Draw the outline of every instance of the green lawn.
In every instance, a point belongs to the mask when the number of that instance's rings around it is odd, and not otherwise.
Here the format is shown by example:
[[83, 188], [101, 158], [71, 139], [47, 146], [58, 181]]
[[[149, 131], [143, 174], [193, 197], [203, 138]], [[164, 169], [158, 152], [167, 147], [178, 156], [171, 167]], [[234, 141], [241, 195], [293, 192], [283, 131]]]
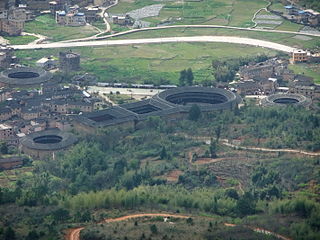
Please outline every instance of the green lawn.
[[313, 77], [315, 82], [316, 83], [320, 84], [320, 64], [301, 64], [303, 63], [299, 64], [289, 65], [289, 69], [293, 70], [296, 74], [303, 74], [310, 77]]
[[10, 44], [15, 45], [21, 45], [30, 43], [36, 40], [37, 38], [38, 37], [30, 36], [14, 36], [16, 37], [2, 36], [10, 42]]
[[35, 33], [47, 36], [53, 41], [59, 41], [73, 39], [88, 37], [93, 35], [98, 32], [94, 27], [90, 26], [73, 27], [58, 25], [55, 21], [51, 15], [44, 15], [37, 17], [34, 21], [28, 22], [26, 23], [25, 30], [26, 32]]

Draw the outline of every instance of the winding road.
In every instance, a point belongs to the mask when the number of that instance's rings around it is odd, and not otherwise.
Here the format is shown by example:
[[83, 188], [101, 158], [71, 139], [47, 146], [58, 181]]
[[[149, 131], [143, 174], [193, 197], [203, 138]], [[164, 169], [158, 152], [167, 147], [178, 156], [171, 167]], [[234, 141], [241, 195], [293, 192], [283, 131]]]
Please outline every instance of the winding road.
[[[183, 215], [170, 214], [162, 213], [144, 213], [142, 214], [134, 214], [121, 217], [117, 218], [109, 218], [102, 220], [104, 221], [99, 222], [99, 224], [103, 223], [107, 223], [123, 221], [135, 218], [148, 217], [165, 217], [184, 218], [189, 218], [189, 216]], [[69, 230], [65, 238], [67, 240], [80, 240], [80, 233], [84, 228], [85, 227], [80, 227], [78, 228], [74, 228]]]
[[[278, 152], [293, 153], [305, 155], [313, 157], [320, 156], [320, 152], [314, 152], [306, 151], [298, 149], [293, 149], [281, 148], [277, 149], [271, 148], [255, 147], [249, 146], [241, 146], [234, 144], [230, 143], [228, 139], [219, 139], [219, 142], [224, 145], [233, 148], [240, 150], [258, 151], [265, 152]], [[202, 136], [192, 136], [185, 134], [182, 135], [182, 136], [189, 139], [206, 142], [205, 143], [210, 145], [211, 139], [216, 139], [212, 137]]]
[[[117, 218], [109, 218], [105, 219], [101, 222], [97, 223], [100, 224], [105, 223], [118, 222], [136, 218], [147, 217], [167, 217], [182, 218], [186, 219], [192, 216], [163, 213], [142, 213], [140, 214], [134, 214], [121, 217]], [[248, 226], [244, 225], [243, 227], [245, 227], [254, 231], [257, 232], [267, 235], [271, 235], [283, 240], [292, 240], [292, 239], [282, 235], [276, 233], [265, 229], [252, 226]], [[65, 240], [80, 240], [80, 232], [86, 227], [80, 227], [78, 228], [73, 228], [68, 230], [66, 236], [65, 235]], [[225, 226], [230, 227], [235, 227], [238, 225], [228, 223], [224, 223]]]

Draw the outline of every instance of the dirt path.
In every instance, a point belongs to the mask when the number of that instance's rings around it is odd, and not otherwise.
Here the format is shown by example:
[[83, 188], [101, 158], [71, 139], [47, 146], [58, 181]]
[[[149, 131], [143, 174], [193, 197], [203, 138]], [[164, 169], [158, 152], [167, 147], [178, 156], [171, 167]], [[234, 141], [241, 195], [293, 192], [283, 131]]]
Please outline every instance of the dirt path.
[[117, 218], [106, 219], [100, 223], [107, 223], [123, 221], [130, 219], [136, 218], [147, 217], [166, 217], [183, 218], [188, 218], [191, 216], [181, 215], [172, 214], [160, 213], [145, 213], [141, 214], [137, 214], [129, 215]]
[[[292, 239], [287, 237], [276, 233], [265, 229], [251, 226], [243, 226], [250, 229], [256, 232], [261, 233], [267, 235], [271, 235], [277, 237], [278, 239], [287, 240], [294, 240]], [[225, 226], [230, 227], [235, 227], [239, 225], [228, 223], [224, 223]]]
[[[224, 145], [230, 147], [235, 148], [239, 150], [249, 150], [253, 151], [272, 152], [278, 152], [295, 153], [310, 156], [320, 156], [320, 152], [312, 152], [296, 149], [289, 149], [283, 148], [277, 149], [267, 148], [257, 147], [245, 146], [241, 146], [230, 143], [228, 139], [220, 139], [219, 142]], [[193, 136], [185, 135], [186, 134], [182, 135], [186, 138], [192, 139], [194, 140], [203, 141], [207, 143], [208, 144], [210, 144], [211, 139], [215, 139], [214, 138], [202, 136]]]
[[[134, 214], [121, 217], [117, 218], [108, 218], [100, 222], [99, 223], [99, 224], [104, 223], [118, 222], [127, 220], [135, 218], [148, 217], [165, 217], [184, 218], [188, 218], [191, 216], [181, 215], [172, 214], [160, 213], [144, 213], [140, 214]], [[80, 232], [86, 227], [81, 227], [77, 228], [73, 228], [69, 230], [65, 238], [67, 240], [80, 240]]]
[[255, 20], [257, 15], [262, 11], [264, 10], [268, 12], [269, 12], [268, 8], [269, 8], [272, 3], [273, 2], [267, 1], [268, 3], [269, 4], [265, 7], [261, 8], [255, 12], [251, 20], [254, 24], [255, 25], [251, 28], [256, 28], [258, 24]]
[[[140, 214], [134, 214], [116, 218], [108, 218], [98, 223], [98, 224], [107, 223], [118, 222], [136, 218], [147, 217], [168, 217], [181, 218], [185, 219], [190, 217], [192, 216], [174, 214], [162, 213], [142, 213]], [[291, 240], [293, 239], [287, 237], [268, 230], [261, 228], [250, 226], [242, 226], [252, 230], [266, 235], [271, 235], [283, 240]], [[86, 227], [78, 227], [80, 228], [75, 228], [69, 229], [69, 230], [65, 237], [65, 240], [80, 240], [80, 232]], [[225, 226], [232, 227], [238, 226], [239, 225], [228, 223], [224, 223]]]
[[229, 143], [227, 139], [222, 139], [221, 142], [223, 145], [235, 148], [241, 150], [250, 150], [255, 151], [272, 152], [281, 152], [294, 153], [311, 156], [320, 156], [320, 153], [318, 152], [310, 152], [302, 150], [296, 149], [277, 149], [265, 148], [253, 147], [247, 146], [249, 147], [235, 145], [230, 143]]

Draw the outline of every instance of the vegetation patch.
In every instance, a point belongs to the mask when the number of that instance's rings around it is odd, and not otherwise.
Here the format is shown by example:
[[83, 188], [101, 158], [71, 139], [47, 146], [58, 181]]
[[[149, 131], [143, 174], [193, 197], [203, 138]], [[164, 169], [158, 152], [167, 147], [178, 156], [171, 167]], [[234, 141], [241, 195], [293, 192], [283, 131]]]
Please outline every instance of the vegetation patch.
[[54, 18], [50, 15], [42, 15], [38, 17], [33, 21], [26, 23], [25, 30], [26, 32], [40, 34], [49, 37], [50, 40], [55, 42], [59, 41], [89, 37], [99, 32], [93, 27], [88, 25], [79, 27], [72, 27], [60, 25], [55, 22]]

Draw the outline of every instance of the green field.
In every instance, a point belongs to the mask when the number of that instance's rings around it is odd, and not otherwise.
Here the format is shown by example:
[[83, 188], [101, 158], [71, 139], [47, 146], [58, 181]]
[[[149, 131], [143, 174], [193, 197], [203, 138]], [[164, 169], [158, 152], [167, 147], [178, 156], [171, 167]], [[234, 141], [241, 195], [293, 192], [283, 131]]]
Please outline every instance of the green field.
[[233, 36], [250, 38], [263, 40], [270, 41], [290, 46], [307, 49], [311, 49], [320, 46], [320, 37], [311, 37], [310, 36], [311, 40], [306, 41], [294, 38], [295, 34], [279, 33], [262, 32], [258, 31], [240, 30], [231, 29], [211, 28], [173, 28], [169, 29], [164, 29], [145, 31], [133, 33], [128, 34], [110, 38], [113, 39], [131, 39], [146, 38], [182, 36]]
[[163, 4], [165, 5], [158, 16], [147, 18], [145, 20], [157, 24], [172, 20], [176, 24], [215, 24], [248, 27], [253, 25], [251, 19], [254, 13], [259, 9], [266, 6], [266, 2], [262, 0], [255, 1], [247, 0], [217, 0], [213, 1], [209, 0], [197, 1], [173, 1], [166, 2], [160, 1], [138, 0], [136, 1], [120, 1], [118, 5], [110, 9], [109, 12], [114, 14], [125, 13], [148, 5], [157, 4]]
[[73, 27], [58, 25], [55, 21], [51, 15], [44, 15], [37, 17], [34, 21], [28, 22], [26, 23], [25, 30], [27, 32], [39, 34], [49, 37], [51, 41], [59, 41], [73, 39], [88, 37], [93, 35], [98, 32], [94, 27], [90, 26]]
[[[79, 52], [82, 58], [81, 65], [83, 71], [98, 75], [100, 81], [107, 82], [111, 81], [124, 82], [140, 82], [167, 83], [176, 84], [181, 70], [191, 67], [195, 75], [195, 81], [200, 82], [208, 80], [213, 80], [211, 69], [211, 61], [215, 59], [225, 59], [237, 57], [255, 56], [259, 54], [265, 54], [273, 56], [278, 52], [262, 48], [245, 46], [236, 44], [216, 43], [172, 43], [168, 44], [157, 44], [124, 46], [104, 47], [86, 48], [78, 48], [73, 51]], [[36, 60], [44, 56], [51, 55], [58, 55], [59, 49], [48, 50], [17, 51], [17, 56], [22, 59], [22, 62], [28, 64], [35, 64]]]
[[20, 36], [14, 37], [4, 36], [4, 38], [8, 40], [10, 44], [15, 45], [21, 45], [30, 43], [36, 40], [37, 38], [38, 37], [30, 36]]
[[320, 68], [319, 64], [296, 64], [292, 65], [289, 65], [289, 69], [293, 70], [296, 74], [303, 74], [314, 78], [315, 83], [316, 83], [320, 84]]
[[[197, 1], [157, 1], [143, 0], [131, 1], [120, 1], [118, 5], [108, 10], [112, 14], [123, 14], [142, 7], [155, 4], [164, 4], [164, 6], [161, 10], [158, 16], [145, 18], [144, 20], [152, 23], [152, 27], [162, 23], [169, 23], [170, 25], [193, 24], [210, 24], [243, 27], [252, 27], [253, 23], [251, 20], [256, 11], [267, 6], [267, 2], [262, 0], [253, 1], [251, 0], [217, 0], [213, 1], [209, 0]], [[279, 27], [280, 30], [296, 31], [302, 26], [298, 24], [286, 22]], [[284, 8], [282, 4], [276, 1], [272, 6], [271, 9], [283, 10]]]

